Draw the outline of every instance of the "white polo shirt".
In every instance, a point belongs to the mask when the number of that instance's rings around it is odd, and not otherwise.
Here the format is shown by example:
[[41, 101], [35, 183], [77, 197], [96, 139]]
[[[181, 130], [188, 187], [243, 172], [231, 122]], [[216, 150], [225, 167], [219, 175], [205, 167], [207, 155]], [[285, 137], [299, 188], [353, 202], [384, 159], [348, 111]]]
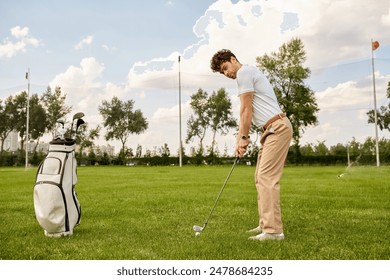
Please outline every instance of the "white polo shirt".
[[281, 109], [278, 102], [272, 86], [266, 77], [259, 69], [254, 66], [244, 65], [237, 71], [236, 79], [238, 87], [238, 95], [245, 94], [245, 93], [254, 92], [252, 104], [253, 110], [252, 117], [252, 121], [256, 126], [261, 127], [271, 118], [278, 114], [282, 113]]

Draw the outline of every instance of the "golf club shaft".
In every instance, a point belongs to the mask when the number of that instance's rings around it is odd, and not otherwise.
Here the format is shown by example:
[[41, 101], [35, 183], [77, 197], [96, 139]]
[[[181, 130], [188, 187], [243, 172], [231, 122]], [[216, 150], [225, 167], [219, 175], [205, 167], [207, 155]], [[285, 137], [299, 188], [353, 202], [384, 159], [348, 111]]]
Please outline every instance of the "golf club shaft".
[[204, 222], [203, 230], [205, 229], [207, 225], [209, 220], [211, 217], [216, 206], [223, 191], [227, 183], [236, 164], [239, 160], [239, 156], [238, 158], [237, 156], [228, 174], [227, 178], [226, 178], [224, 183], [217, 197], [213, 206], [205, 223]]

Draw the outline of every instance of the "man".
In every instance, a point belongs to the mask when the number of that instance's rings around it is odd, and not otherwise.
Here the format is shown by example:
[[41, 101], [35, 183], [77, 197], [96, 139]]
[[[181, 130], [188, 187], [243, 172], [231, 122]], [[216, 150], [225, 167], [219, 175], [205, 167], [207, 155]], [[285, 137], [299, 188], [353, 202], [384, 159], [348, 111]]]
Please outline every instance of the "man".
[[262, 146], [259, 152], [258, 157], [255, 175], [255, 180], [258, 196], [259, 226], [253, 229], [247, 232], [258, 233], [258, 234], [249, 238], [253, 240], [280, 240], [284, 239], [280, 202], [280, 180], [292, 137], [292, 127], [290, 121], [282, 111], [279, 105], [275, 94], [271, 85], [263, 73], [261, 73], [256, 67], [241, 64], [236, 57], [230, 50], [223, 49], [214, 54], [211, 60], [211, 69], [237, 81], [238, 89], [238, 94], [240, 98], [240, 114], [239, 129], [237, 137], [237, 142], [235, 150], [238, 157], [242, 157], [246, 152], [247, 147], [250, 143], [249, 134], [252, 121], [256, 126], [261, 128], [261, 137], [260, 142]]

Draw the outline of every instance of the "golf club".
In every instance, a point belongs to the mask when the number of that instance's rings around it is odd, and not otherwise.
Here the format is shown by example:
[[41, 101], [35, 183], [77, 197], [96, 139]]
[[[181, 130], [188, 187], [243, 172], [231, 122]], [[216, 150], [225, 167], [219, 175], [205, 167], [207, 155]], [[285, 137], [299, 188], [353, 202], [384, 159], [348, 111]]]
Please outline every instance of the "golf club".
[[228, 180], [229, 180], [231, 174], [235, 166], [238, 162], [239, 161], [239, 157], [237, 157], [234, 162], [222, 187], [219, 193], [211, 210], [203, 226], [203, 227], [196, 225], [193, 226], [193, 230], [195, 231], [195, 235], [197, 236], [201, 234], [200, 233], [204, 231], [212, 215], [215, 208], [224, 189]]
[[59, 124], [63, 126], [61, 127], [58, 129], [57, 130], [58, 135], [59, 133], [60, 139], [64, 139], [65, 129], [64, 130], [65, 120], [62, 118], [61, 118], [57, 120], [58, 125]]
[[80, 118], [80, 119], [77, 120], [75, 134], [77, 135], [78, 128], [82, 125], [86, 123], [85, 122], [84, 120]]
[[57, 124], [58, 123], [62, 125], [62, 128], [64, 128], [65, 120], [62, 118], [61, 118], [57, 120]]
[[73, 132], [73, 128], [74, 120], [78, 119], [82, 119], [80, 118], [84, 117], [84, 113], [83, 112], [79, 112], [75, 114], [74, 114], [72, 119], [71, 128], [70, 137], [72, 137]]

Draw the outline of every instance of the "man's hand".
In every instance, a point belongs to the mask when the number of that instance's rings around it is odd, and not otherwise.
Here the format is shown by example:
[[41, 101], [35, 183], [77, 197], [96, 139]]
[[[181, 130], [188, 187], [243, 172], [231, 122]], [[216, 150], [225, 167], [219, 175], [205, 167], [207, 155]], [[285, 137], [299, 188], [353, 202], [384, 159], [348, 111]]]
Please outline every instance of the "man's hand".
[[236, 146], [236, 156], [240, 158], [244, 156], [246, 152], [247, 148], [250, 144], [251, 143], [249, 139], [239, 139]]

